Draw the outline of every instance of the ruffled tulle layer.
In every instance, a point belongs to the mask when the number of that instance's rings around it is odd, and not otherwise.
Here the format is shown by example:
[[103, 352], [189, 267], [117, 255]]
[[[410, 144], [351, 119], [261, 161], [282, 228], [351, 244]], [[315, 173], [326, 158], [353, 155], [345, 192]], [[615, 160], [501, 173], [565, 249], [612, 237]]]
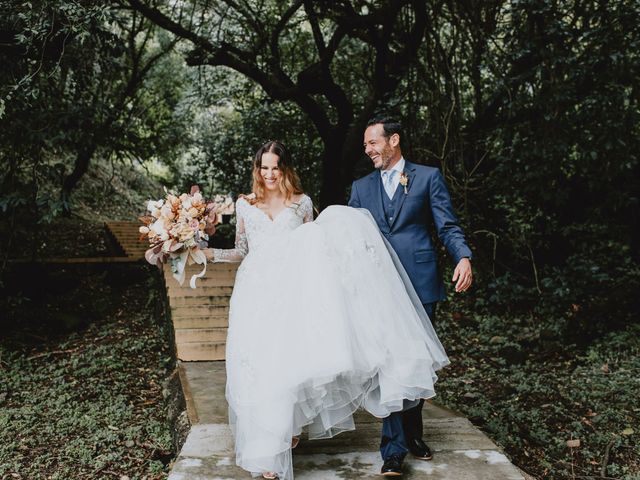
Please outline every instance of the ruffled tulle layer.
[[227, 345], [227, 395], [230, 423], [235, 437], [237, 465], [251, 472], [275, 471], [283, 479], [292, 479], [290, 439], [306, 426], [310, 438], [327, 438], [354, 427], [352, 415], [361, 406], [379, 418], [401, 409], [404, 401], [435, 396], [436, 371], [448, 363], [447, 357], [395, 254], [385, 242], [367, 211], [335, 206], [325, 210], [315, 221], [273, 239], [248, 255], [238, 270], [230, 311], [230, 324]]

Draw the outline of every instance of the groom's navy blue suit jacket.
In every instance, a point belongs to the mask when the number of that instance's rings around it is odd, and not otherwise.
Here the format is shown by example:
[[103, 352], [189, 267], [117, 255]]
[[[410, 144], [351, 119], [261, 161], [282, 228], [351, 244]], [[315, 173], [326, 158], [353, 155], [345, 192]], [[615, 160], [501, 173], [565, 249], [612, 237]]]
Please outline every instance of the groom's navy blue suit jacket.
[[[397, 189], [391, 202], [381, 187], [381, 172], [377, 170], [353, 183], [348, 206], [368, 209], [376, 221], [383, 235], [392, 245], [407, 273], [422, 303], [429, 303], [445, 299], [444, 286], [438, 272], [436, 251], [429, 231], [434, 228], [456, 264], [462, 258], [472, 256], [452, 207], [451, 200], [443, 177], [438, 169], [411, 163], [405, 160], [405, 173], [408, 179], [406, 195], [402, 185], [398, 185]], [[387, 202], [393, 214], [391, 219], [383, 201]]]

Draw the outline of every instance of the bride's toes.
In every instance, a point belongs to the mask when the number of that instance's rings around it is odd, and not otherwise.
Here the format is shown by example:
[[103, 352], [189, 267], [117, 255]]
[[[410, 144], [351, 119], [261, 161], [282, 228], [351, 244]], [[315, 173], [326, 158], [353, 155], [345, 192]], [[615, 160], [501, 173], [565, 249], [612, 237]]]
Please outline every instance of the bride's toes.
[[278, 475], [276, 473], [272, 472], [265, 472], [262, 474], [263, 478], [271, 480], [278, 479]]
[[298, 445], [300, 441], [300, 437], [294, 436], [293, 438], [292, 436], [291, 447], [293, 449], [295, 449]]

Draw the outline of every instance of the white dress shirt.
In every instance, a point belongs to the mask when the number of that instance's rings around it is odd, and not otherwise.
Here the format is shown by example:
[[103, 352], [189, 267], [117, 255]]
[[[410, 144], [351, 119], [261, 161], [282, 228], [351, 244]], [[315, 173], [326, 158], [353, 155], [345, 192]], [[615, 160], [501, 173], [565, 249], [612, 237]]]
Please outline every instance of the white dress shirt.
[[384, 184], [385, 178], [386, 174], [384, 173], [393, 170], [397, 172], [394, 176], [392, 180], [392, 189], [391, 191], [395, 193], [399, 184], [400, 180], [401, 174], [404, 170], [405, 166], [405, 160], [402, 156], [401, 159], [390, 169], [382, 170], [381, 173]]

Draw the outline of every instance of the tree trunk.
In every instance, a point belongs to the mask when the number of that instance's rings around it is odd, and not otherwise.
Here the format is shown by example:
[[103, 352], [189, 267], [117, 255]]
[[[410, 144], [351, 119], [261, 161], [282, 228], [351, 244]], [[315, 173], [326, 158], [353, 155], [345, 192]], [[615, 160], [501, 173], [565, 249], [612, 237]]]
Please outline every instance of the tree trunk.
[[94, 141], [89, 144], [81, 146], [77, 154], [73, 170], [69, 175], [64, 178], [61, 193], [61, 198], [63, 205], [63, 213], [68, 216], [71, 212], [70, 203], [70, 197], [72, 192], [75, 188], [82, 177], [87, 171], [91, 160], [96, 150], [97, 146]]
[[[356, 163], [361, 157], [363, 153], [362, 144], [362, 138], [366, 122], [359, 118], [350, 125], [336, 127], [330, 138], [324, 138], [324, 150], [321, 158], [322, 162], [322, 178], [320, 194], [320, 210], [330, 205], [345, 205], [348, 200], [347, 192], [354, 178], [354, 168]], [[365, 118], [368, 111], [360, 117]]]
[[342, 168], [342, 146], [340, 141], [325, 141], [325, 147], [321, 158], [322, 162], [322, 176], [320, 194], [320, 208], [321, 210], [330, 205], [339, 204], [346, 204], [345, 191], [346, 180], [343, 175]]

